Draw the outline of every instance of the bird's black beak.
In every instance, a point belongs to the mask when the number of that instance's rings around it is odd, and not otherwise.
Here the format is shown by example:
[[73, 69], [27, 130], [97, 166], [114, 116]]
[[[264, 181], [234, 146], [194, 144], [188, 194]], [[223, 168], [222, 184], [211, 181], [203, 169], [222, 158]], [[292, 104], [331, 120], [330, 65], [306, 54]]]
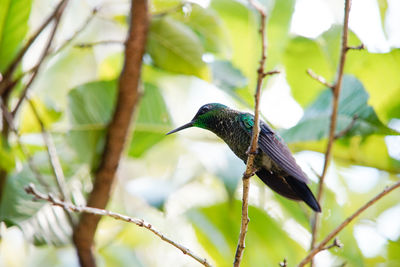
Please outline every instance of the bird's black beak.
[[170, 135], [171, 134], [182, 130], [188, 128], [193, 127], [193, 122], [188, 122], [190, 123], [184, 124], [184, 125], [177, 128], [167, 133], [166, 135]]

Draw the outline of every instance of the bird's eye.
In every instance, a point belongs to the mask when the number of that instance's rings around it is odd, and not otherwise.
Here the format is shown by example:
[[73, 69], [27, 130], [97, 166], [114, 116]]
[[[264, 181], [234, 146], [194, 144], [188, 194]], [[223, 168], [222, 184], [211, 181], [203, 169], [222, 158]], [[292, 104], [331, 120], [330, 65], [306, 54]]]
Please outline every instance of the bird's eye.
[[210, 107], [208, 106], [203, 106], [200, 111], [200, 112], [198, 113], [203, 114], [207, 113], [210, 109]]

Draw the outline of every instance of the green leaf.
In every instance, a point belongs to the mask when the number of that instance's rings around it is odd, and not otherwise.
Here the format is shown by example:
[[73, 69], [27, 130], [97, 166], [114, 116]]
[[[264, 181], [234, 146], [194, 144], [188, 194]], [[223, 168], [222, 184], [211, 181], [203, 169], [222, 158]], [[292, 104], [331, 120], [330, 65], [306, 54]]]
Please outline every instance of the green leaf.
[[[353, 127], [347, 132], [346, 136], [353, 136], [357, 135], [366, 136], [373, 134], [386, 135], [397, 135], [398, 133], [384, 125], [379, 119], [372, 107], [368, 105], [369, 96], [361, 82], [354, 77], [346, 75], [343, 79], [342, 89], [339, 100], [339, 105], [336, 129], [336, 133], [345, 130], [352, 122], [354, 116], [358, 116]], [[329, 124], [332, 107], [332, 95], [330, 89], [325, 89], [320, 95], [306, 110], [302, 118], [296, 126], [282, 132], [282, 137], [288, 142], [294, 142], [318, 140], [329, 137]]]
[[0, 141], [0, 159], [1, 157], [0, 164], [0, 171], [4, 171], [8, 172], [14, 169], [15, 165], [15, 157], [13, 149], [10, 145], [7, 139], [2, 135], [1, 134]]
[[369, 104], [373, 106], [380, 118], [387, 122], [392, 117], [400, 118], [400, 98], [398, 97], [400, 94], [400, 72], [400, 49], [395, 49], [389, 53], [377, 54], [353, 51], [348, 54], [345, 71], [354, 74], [364, 85], [371, 97]]
[[118, 52], [109, 56], [102, 61], [99, 67], [99, 78], [103, 80], [110, 80], [117, 79], [119, 76], [121, 72], [123, 65], [124, 56], [122, 52]]
[[387, 247], [388, 253], [388, 265], [386, 265], [392, 267], [399, 266], [400, 264], [400, 240], [394, 241], [396, 242], [388, 240], [388, 249]]
[[303, 106], [307, 106], [323, 88], [320, 83], [309, 77], [306, 73], [307, 69], [311, 69], [323, 77], [328, 81], [332, 79], [335, 72], [336, 66], [333, 65], [319, 43], [314, 40], [302, 37], [295, 37], [290, 40], [287, 46], [283, 57], [283, 61], [285, 68], [287, 80], [291, 88], [294, 98]]
[[207, 67], [202, 58], [204, 51], [203, 45], [195, 33], [188, 27], [182, 23], [168, 17], [164, 16], [161, 18], [153, 18], [150, 27], [147, 46], [147, 51], [150, 55], [155, 65], [170, 72], [175, 72], [183, 74], [194, 75], [207, 80], [209, 75]]
[[227, 30], [224, 26], [222, 21], [214, 10], [208, 8], [204, 8], [196, 4], [190, 4], [190, 11], [186, 13], [182, 10], [178, 13], [174, 15], [174, 19], [175, 18], [191, 28], [199, 37], [202, 42], [204, 46], [205, 51], [220, 54], [225, 57], [229, 56], [231, 52], [230, 49], [229, 40], [226, 33]]
[[[21, 121], [20, 130], [19, 130], [21, 134], [28, 133], [41, 132], [41, 128], [39, 123], [36, 117], [33, 112], [30, 103], [25, 103], [21, 112]], [[39, 98], [32, 98], [31, 100], [33, 103], [46, 129], [47, 129], [55, 122], [59, 120], [61, 116], [61, 112], [46, 106]]]
[[151, 3], [151, 11], [154, 12], [163, 13], [161, 12], [169, 11], [179, 6], [182, 2], [179, 0], [153, 0]]
[[0, 72], [4, 71], [15, 57], [25, 36], [28, 29], [28, 21], [31, 9], [32, 0], [0, 0], [0, 68]]
[[5, 222], [9, 226], [17, 225], [23, 232], [27, 239], [37, 245], [50, 244], [58, 246], [69, 243], [72, 229], [63, 210], [48, 203], [40, 201], [33, 201], [33, 196], [26, 193], [23, 189], [30, 183], [34, 183], [39, 191], [44, 192], [50, 190], [38, 184], [35, 176], [25, 164], [22, 171], [11, 174], [7, 179], [0, 207], [0, 220]]
[[142, 98], [138, 112], [138, 117], [135, 123], [135, 130], [129, 148], [128, 154], [133, 157], [140, 157], [146, 151], [165, 137], [166, 132], [170, 129], [172, 125], [166, 105], [158, 87], [146, 83], [144, 87], [145, 88], [143, 98]]
[[68, 142], [75, 149], [78, 157], [83, 161], [94, 165], [103, 149], [105, 128], [111, 118], [116, 98], [116, 80], [113, 81], [100, 81], [85, 84], [72, 89], [68, 95], [68, 110], [71, 129], [68, 133], [67, 138]]
[[[229, 266], [232, 264], [239, 234], [241, 218], [241, 201], [234, 201], [230, 203], [225, 203], [219, 204], [208, 207], [190, 210], [187, 215], [194, 227], [198, 238], [203, 247], [207, 252], [215, 261], [217, 266]], [[305, 252], [303, 248], [289, 237], [287, 233], [282, 228], [282, 226], [272, 219], [263, 211], [253, 206], [249, 206], [249, 214], [250, 220], [246, 242], [246, 251], [243, 258], [242, 266], [275, 266], [285, 258], [291, 263], [296, 263], [300, 261]]]

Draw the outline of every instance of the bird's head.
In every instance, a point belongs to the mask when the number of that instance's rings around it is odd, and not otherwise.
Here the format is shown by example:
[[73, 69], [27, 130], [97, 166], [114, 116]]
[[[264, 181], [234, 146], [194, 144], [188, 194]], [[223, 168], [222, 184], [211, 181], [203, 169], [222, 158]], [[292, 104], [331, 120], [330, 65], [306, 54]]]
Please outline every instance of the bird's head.
[[213, 124], [215, 124], [216, 118], [220, 115], [222, 111], [230, 109], [226, 106], [218, 103], [210, 103], [202, 106], [198, 111], [194, 117], [190, 122], [183, 125], [167, 133], [167, 135], [180, 131], [187, 128], [193, 127], [197, 127], [201, 128], [208, 129], [210, 130]]

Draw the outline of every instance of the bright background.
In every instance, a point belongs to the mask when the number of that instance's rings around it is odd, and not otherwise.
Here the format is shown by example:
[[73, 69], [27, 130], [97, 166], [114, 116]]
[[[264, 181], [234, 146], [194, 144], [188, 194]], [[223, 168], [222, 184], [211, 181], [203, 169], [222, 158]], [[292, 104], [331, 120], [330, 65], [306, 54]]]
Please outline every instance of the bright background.
[[[200, 129], [188, 129], [174, 136], [163, 136], [166, 132], [189, 121], [201, 105], [211, 102], [219, 102], [238, 109], [251, 111], [259, 53], [258, 21], [256, 13], [248, 9], [246, 1], [215, 0], [211, 1], [193, 1], [200, 6], [188, 4], [176, 9], [179, 1], [152, 1], [152, 13], [168, 10], [168, 14], [160, 19], [154, 16], [142, 75], [144, 95], [133, 125], [131, 138], [120, 166], [113, 196], [107, 209], [144, 219], [173, 239], [211, 260], [217, 266], [230, 266], [232, 261], [240, 224], [240, 179], [245, 167], [215, 135]], [[335, 147], [335, 159], [329, 169], [326, 180], [327, 190], [323, 208], [321, 238], [356, 209], [388, 185], [399, 180], [400, 164], [400, 140], [385, 125], [400, 131], [400, 0], [353, 0], [350, 16], [350, 45], [365, 44], [367, 51], [350, 51], [345, 72], [354, 76], [345, 81], [347, 100], [360, 107], [357, 111], [365, 115]], [[123, 53], [122, 44], [102, 44], [80, 49], [76, 44], [125, 39], [129, 1], [84, 1], [72, 0], [66, 10], [56, 38], [55, 50], [78, 30], [96, 6], [101, 8], [86, 29], [73, 40], [71, 44], [46, 60], [38, 77], [30, 91], [30, 96], [39, 104], [47, 119], [46, 124], [56, 142], [70, 189], [77, 204], [84, 204], [83, 197], [91, 188], [90, 177], [100, 154], [104, 128], [111, 111], [115, 83], [120, 71]], [[295, 155], [297, 161], [313, 182], [311, 186], [315, 193], [317, 179], [312, 169], [321, 174], [324, 157], [328, 111], [309, 108], [324, 89], [304, 73], [308, 68], [332, 81], [335, 77], [340, 45], [340, 29], [343, 18], [343, 1], [339, 0], [262, 1], [268, 10], [268, 68], [281, 70], [281, 74], [269, 78], [262, 93], [261, 110], [263, 117], [282, 133]], [[2, 201], [1, 216], [12, 223], [1, 224], [0, 266], [78, 266], [74, 249], [69, 243], [70, 228], [57, 210], [44, 206], [30, 208], [29, 197], [10, 197]], [[305, 205], [284, 200], [253, 178], [250, 194], [250, 225], [244, 261], [245, 266], [274, 266], [285, 257], [292, 267], [306, 255], [311, 238], [309, 221], [312, 215]], [[371, 208], [339, 235], [345, 247], [322, 252], [316, 258], [318, 266], [338, 266], [345, 262], [350, 266], [400, 266], [400, 193], [394, 192]], [[198, 266], [196, 262], [144, 230], [132, 225], [104, 218], [97, 232], [96, 245], [99, 266]], [[37, 164], [47, 165], [40, 133], [26, 105], [18, 115], [18, 124], [23, 142], [34, 151]], [[33, 33], [55, 6], [54, 1], [46, 0], [21, 1], [31, 7], [28, 23], [28, 36]], [[19, 192], [25, 181], [32, 180], [23, 159], [17, 157], [10, 173], [8, 192]], [[35, 65], [48, 35], [48, 30], [39, 39], [23, 61], [22, 71], [28, 70]], [[379, 117], [378, 122], [361, 112], [369, 105]], [[344, 114], [338, 130], [345, 128], [352, 114]], [[330, 99], [325, 92], [321, 101]]]

